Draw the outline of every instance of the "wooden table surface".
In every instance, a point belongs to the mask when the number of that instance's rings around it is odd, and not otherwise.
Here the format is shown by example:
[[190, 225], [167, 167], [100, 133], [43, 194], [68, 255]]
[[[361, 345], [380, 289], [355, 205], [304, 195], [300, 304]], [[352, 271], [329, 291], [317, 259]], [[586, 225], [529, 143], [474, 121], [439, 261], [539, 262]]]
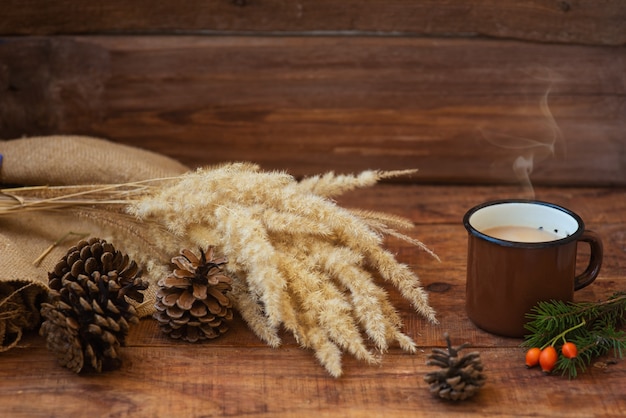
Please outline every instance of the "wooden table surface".
[[[282, 347], [270, 348], [258, 340], [239, 317], [235, 318], [229, 332], [218, 340], [195, 345], [171, 340], [161, 334], [154, 320], [146, 319], [132, 329], [122, 354], [124, 362], [119, 370], [102, 374], [77, 375], [58, 365], [45, 347], [44, 340], [35, 333], [26, 336], [18, 347], [0, 355], [0, 417], [53, 417], [126, 416], [171, 417], [229, 416], [306, 417], [340, 416], [395, 417], [418, 416], [549, 416], [614, 417], [626, 415], [626, 360], [605, 357], [574, 380], [525, 369], [521, 339], [500, 338], [477, 329], [467, 318], [464, 308], [467, 234], [461, 223], [464, 212], [472, 206], [486, 200], [508, 197], [527, 197], [518, 188], [505, 186], [491, 187], [382, 184], [343, 196], [339, 202], [345, 206], [375, 209], [409, 217], [417, 224], [413, 234], [441, 256], [440, 263], [418, 249], [392, 240], [387, 243], [400, 260], [414, 268], [430, 295], [430, 303], [438, 313], [439, 325], [428, 324], [391, 288], [391, 299], [405, 320], [405, 331], [419, 344], [418, 352], [412, 356], [394, 347], [386, 353], [380, 366], [369, 366], [348, 355], [344, 355], [344, 376], [331, 378], [315, 359], [312, 352], [302, 349], [285, 333]], [[576, 300], [595, 300], [605, 298], [618, 290], [626, 290], [626, 188], [537, 188], [535, 197], [568, 207], [581, 215], [589, 228], [601, 234], [605, 247], [604, 265], [596, 283], [576, 293]], [[444, 347], [443, 332], [451, 334], [454, 345], [469, 341], [481, 354], [488, 382], [476, 397], [461, 403], [446, 403], [431, 395], [422, 377], [433, 369], [424, 364], [433, 347]]]

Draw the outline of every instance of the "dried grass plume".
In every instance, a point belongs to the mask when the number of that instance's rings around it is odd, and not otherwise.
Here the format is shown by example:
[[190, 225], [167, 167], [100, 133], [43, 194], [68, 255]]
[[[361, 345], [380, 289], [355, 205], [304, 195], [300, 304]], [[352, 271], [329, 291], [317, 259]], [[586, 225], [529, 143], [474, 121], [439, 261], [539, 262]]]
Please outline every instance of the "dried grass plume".
[[281, 327], [292, 333], [301, 346], [313, 350], [319, 362], [335, 377], [342, 375], [341, 354], [347, 352], [368, 363], [377, 363], [381, 358], [369, 349], [363, 337], [370, 339], [378, 352], [384, 352], [394, 343], [407, 352], [415, 352], [416, 346], [413, 340], [403, 332], [400, 316], [390, 302], [384, 289], [376, 283], [380, 279], [391, 282], [424, 318], [436, 323], [434, 312], [416, 274], [383, 248], [384, 235], [398, 237], [431, 253], [422, 243], [400, 232], [413, 226], [409, 220], [384, 213], [345, 209], [331, 199], [353, 189], [372, 186], [382, 179], [409, 174], [414, 170], [392, 171], [366, 171], [357, 175], [337, 175], [333, 173], [297, 180], [283, 172], [266, 172], [249, 163], [233, 163], [214, 167], [203, 168], [177, 177], [129, 184], [37, 190], [34, 197], [14, 191], [2, 191], [7, 198], [0, 200], [0, 214], [20, 210], [71, 207], [84, 215], [116, 226], [121, 239], [134, 242], [145, 263], [151, 265], [154, 273], [162, 274], [163, 254], [175, 255], [174, 248], [206, 248], [210, 246], [229, 259], [224, 268], [234, 281], [230, 296], [235, 306], [254, 333], [273, 348], [281, 343], [279, 331]]

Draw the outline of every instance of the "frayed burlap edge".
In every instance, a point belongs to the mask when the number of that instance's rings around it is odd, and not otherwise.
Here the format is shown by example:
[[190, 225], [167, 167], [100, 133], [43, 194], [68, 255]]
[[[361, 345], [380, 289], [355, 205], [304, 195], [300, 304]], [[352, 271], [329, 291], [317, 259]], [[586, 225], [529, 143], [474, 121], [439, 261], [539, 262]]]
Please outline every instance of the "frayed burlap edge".
[[39, 325], [40, 317], [38, 306], [40, 302], [47, 295], [48, 289], [41, 281], [23, 279], [25, 280], [10, 280], [0, 281], [0, 294], [7, 295], [0, 300], [0, 352], [6, 351], [16, 346], [20, 341], [24, 331], [35, 329]]

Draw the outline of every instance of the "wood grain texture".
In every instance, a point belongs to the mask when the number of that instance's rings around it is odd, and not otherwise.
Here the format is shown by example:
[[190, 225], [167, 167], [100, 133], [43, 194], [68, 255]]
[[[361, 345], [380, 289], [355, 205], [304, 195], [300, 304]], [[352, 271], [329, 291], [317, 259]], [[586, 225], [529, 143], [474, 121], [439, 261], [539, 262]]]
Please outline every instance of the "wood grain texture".
[[626, 85], [623, 81], [626, 59], [623, 47], [562, 46], [488, 40], [362, 37], [235, 37], [213, 36], [64, 36], [50, 37], [3, 38], [0, 44], [0, 92], [0, 138], [57, 133], [94, 135], [139, 146], [169, 155], [191, 166], [250, 159], [268, 169], [286, 170], [297, 176], [329, 171], [350, 172], [368, 169], [420, 168], [414, 181], [448, 183], [519, 183], [512, 165], [522, 157], [533, 163], [531, 180], [537, 184], [572, 185], [626, 185]]
[[254, 33], [351, 34], [371, 33], [376, 35], [443, 36], [471, 37], [482, 36], [503, 39], [516, 39], [533, 41], [606, 45], [624, 45], [626, 41], [626, 4], [620, 0], [522, 0], [475, 0], [453, 1], [421, 0], [348, 0], [340, 2], [328, 0], [223, 0], [215, 1], [193, 0], [182, 3], [174, 1], [161, 1], [157, 3], [147, 0], [132, 1], [112, 0], [102, 4], [77, 0], [59, 0], [52, 2], [42, 2], [34, 0], [4, 0], [3, 15], [0, 21], [0, 34], [11, 35], [135, 33]]
[[[0, 417], [90, 416], [145, 417], [255, 416], [260, 417], [497, 416], [611, 417], [626, 416], [626, 360], [607, 356], [573, 381], [525, 369], [519, 339], [500, 338], [475, 328], [464, 312], [467, 235], [460, 221], [467, 209], [486, 200], [510, 197], [534, 197], [566, 206], [582, 216], [588, 228], [600, 233], [606, 249], [603, 266], [597, 282], [576, 293], [576, 300], [599, 300], [626, 288], [626, 6], [623, 0], [467, 0], [463, 1], [409, 0], [230, 0], [150, 1], [4, 0], [0, 20], [0, 139], [49, 134], [87, 134], [164, 153], [192, 167], [227, 161], [249, 160], [267, 169], [286, 170], [297, 177], [329, 171], [353, 172], [365, 169], [420, 168], [417, 174], [407, 179], [349, 193], [337, 200], [343, 206], [385, 211], [413, 219], [414, 235], [439, 255], [440, 263], [421, 250], [389, 238], [387, 248], [417, 273], [441, 322], [435, 326], [420, 318], [396, 290], [383, 283], [404, 322], [404, 329], [420, 346], [415, 356], [393, 348], [384, 354], [382, 366], [368, 366], [346, 354], [343, 377], [334, 379], [286, 333], [281, 348], [266, 347], [237, 315], [228, 334], [213, 342], [195, 345], [169, 340], [149, 318], [130, 330], [120, 371], [80, 377], [57, 365], [36, 332], [27, 336], [19, 347], [0, 354]], [[476, 398], [461, 404], [444, 403], [430, 395], [422, 377], [431, 369], [424, 364], [432, 347], [443, 347], [446, 330], [457, 344], [469, 341], [485, 362], [488, 382]], [[513, 162], [532, 162], [532, 188], [514, 175]], [[581, 245], [581, 269], [588, 250]]]
[[[29, 335], [19, 348], [0, 354], [0, 416], [28, 417], [108, 415], [122, 417], [186, 416], [329, 417], [415, 416], [446, 417], [455, 414], [475, 417], [494, 416], [616, 417], [626, 415], [626, 401], [623, 390], [626, 383], [626, 360], [606, 357], [573, 380], [525, 369], [519, 339], [497, 337], [477, 329], [466, 316], [464, 310], [466, 233], [460, 221], [466, 210], [476, 203], [496, 198], [525, 196], [515, 187], [426, 186], [382, 184], [341, 197], [341, 205], [385, 211], [412, 218], [416, 225], [414, 235], [436, 251], [443, 261], [438, 262], [416, 248], [391, 240], [386, 244], [399, 260], [407, 263], [416, 271], [429, 294], [431, 305], [438, 311], [439, 325], [432, 325], [421, 319], [393, 289], [389, 289], [391, 299], [403, 318], [406, 332], [417, 340], [420, 349], [414, 356], [393, 348], [384, 354], [382, 366], [368, 366], [349, 356], [344, 356], [344, 376], [338, 379], [330, 378], [309, 351], [300, 349], [293, 339], [286, 335], [282, 347], [272, 349], [260, 342], [237, 316], [233, 322], [231, 331], [216, 341], [195, 345], [170, 340], [159, 331], [155, 321], [146, 319], [133, 328], [122, 351], [123, 364], [120, 370], [100, 375], [78, 376], [57, 365], [38, 335]], [[605, 262], [596, 283], [576, 293], [576, 300], [598, 300], [626, 287], [626, 188], [552, 188], [538, 187], [536, 197], [565, 205], [578, 212], [605, 242]], [[480, 353], [486, 368], [487, 384], [475, 398], [458, 405], [441, 402], [429, 394], [422, 376], [433, 369], [424, 364], [431, 347], [444, 347], [443, 331], [448, 331], [456, 344], [468, 341]]]

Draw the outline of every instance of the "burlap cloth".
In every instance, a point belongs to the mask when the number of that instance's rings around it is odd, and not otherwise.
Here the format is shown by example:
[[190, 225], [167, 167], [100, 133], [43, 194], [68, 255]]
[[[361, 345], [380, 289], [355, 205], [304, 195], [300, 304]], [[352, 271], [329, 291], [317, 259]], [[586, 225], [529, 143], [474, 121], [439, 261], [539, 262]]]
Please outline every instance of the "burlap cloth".
[[[16, 346], [25, 330], [34, 329], [40, 324], [39, 304], [47, 292], [47, 275], [56, 263], [79, 238], [77, 234], [103, 237], [102, 226], [77, 217], [70, 213], [29, 212], [0, 216], [0, 352]], [[27, 186], [52, 185], [105, 184], [119, 183], [178, 175], [188, 171], [188, 167], [162, 155], [96, 138], [73, 136], [47, 136], [0, 141], [0, 181], [4, 187], [11, 185]], [[66, 237], [54, 247], [52, 251], [35, 266], [34, 261], [48, 248], [62, 237]]]

